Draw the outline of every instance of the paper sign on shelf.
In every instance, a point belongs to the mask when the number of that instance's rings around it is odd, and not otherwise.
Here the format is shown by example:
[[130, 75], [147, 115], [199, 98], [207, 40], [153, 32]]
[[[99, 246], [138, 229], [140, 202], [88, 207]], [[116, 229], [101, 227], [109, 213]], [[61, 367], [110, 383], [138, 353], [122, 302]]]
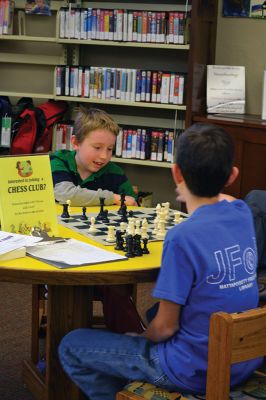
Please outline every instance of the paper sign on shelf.
[[207, 65], [207, 113], [222, 113], [245, 114], [245, 67], [241, 66]]

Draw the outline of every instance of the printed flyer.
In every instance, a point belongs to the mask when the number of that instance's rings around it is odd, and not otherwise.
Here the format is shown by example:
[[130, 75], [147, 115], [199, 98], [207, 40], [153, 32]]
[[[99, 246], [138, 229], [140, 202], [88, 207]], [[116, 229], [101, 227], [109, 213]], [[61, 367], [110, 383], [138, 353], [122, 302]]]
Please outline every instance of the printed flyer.
[[207, 112], [212, 113], [245, 114], [245, 67], [242, 66], [207, 65]]
[[44, 237], [42, 238], [53, 236], [57, 234], [57, 220], [52, 178], [49, 156], [45, 154], [41, 155], [30, 155], [8, 156], [0, 157], [0, 214], [1, 230], [9, 232]]

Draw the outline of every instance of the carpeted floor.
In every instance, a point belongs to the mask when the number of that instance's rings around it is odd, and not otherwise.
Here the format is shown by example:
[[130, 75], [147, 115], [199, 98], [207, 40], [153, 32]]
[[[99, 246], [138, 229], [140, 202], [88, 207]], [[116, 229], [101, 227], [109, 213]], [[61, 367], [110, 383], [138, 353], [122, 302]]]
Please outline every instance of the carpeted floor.
[[0, 282], [0, 314], [1, 318], [0, 331], [0, 400], [34, 400], [29, 392], [24, 386], [21, 377], [22, 360], [26, 358], [30, 351], [30, 336], [31, 302], [31, 285], [21, 285], [10, 283], [4, 283]]
[[[0, 282], [0, 314], [1, 318], [0, 329], [0, 400], [34, 400], [30, 393], [24, 385], [21, 378], [22, 363], [23, 359], [27, 358], [30, 352], [30, 335], [31, 313], [31, 286]], [[145, 318], [145, 310], [154, 302], [150, 295], [153, 284], [141, 284], [138, 288], [137, 302], [138, 308], [143, 318]]]

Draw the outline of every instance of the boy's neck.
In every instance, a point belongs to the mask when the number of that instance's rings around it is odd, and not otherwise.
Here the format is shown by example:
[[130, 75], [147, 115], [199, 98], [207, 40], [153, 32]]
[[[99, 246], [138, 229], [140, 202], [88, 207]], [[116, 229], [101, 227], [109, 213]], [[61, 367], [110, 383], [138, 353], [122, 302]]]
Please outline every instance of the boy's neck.
[[199, 197], [191, 194], [187, 196], [186, 203], [187, 210], [189, 214], [191, 214], [198, 208], [205, 205], [211, 205], [216, 203], [220, 200], [219, 195], [210, 198], [208, 197]]

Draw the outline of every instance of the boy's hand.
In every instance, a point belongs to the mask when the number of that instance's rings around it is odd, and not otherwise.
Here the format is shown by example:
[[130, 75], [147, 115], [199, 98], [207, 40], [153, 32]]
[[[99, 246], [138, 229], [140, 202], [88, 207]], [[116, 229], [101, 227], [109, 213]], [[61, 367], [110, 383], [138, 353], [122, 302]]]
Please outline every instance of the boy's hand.
[[136, 206], [138, 205], [135, 199], [136, 198], [134, 198], [130, 196], [126, 196], [125, 199], [127, 207], [128, 206]]

